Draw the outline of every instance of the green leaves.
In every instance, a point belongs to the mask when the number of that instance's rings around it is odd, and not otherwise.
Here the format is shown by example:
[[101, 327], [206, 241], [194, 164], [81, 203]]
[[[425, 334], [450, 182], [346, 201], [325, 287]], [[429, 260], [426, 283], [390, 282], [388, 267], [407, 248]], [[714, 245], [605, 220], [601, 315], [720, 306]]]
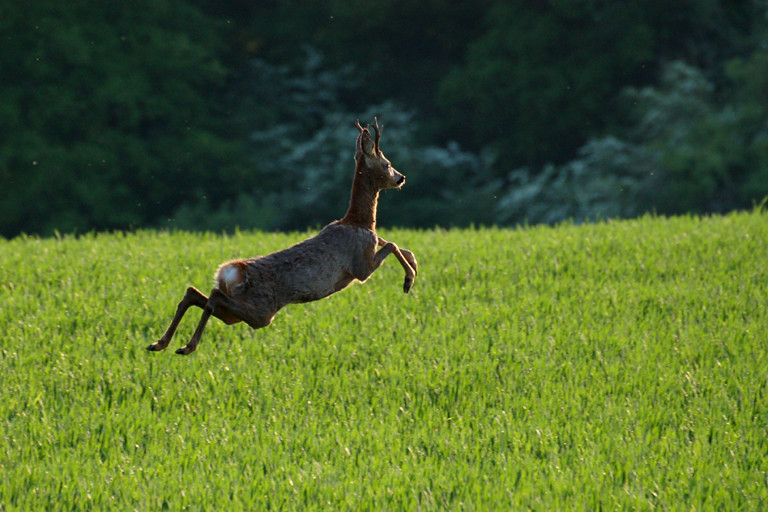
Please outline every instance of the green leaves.
[[[450, 122], [461, 127], [470, 121], [475, 144], [485, 144], [488, 140], [499, 151], [506, 165], [540, 165], [547, 162], [556, 162], [573, 153], [590, 135], [602, 129], [610, 116], [610, 102], [618, 90], [636, 71], [640, 64], [650, 59], [653, 42], [634, 2], [614, 7], [564, 3], [555, 3], [543, 8], [524, 3], [499, 3], [488, 14], [489, 29], [485, 35], [470, 45], [465, 66], [455, 67], [442, 83], [439, 100]], [[612, 48], [632, 47], [632, 51], [604, 51], [609, 44]]]
[[[226, 157], [228, 167], [242, 164], [242, 155], [233, 157], [230, 142], [224, 142], [213, 127], [218, 108], [214, 99], [227, 74], [220, 60], [221, 42], [215, 26], [196, 7], [174, 0], [115, 6], [96, 6], [81, 2], [56, 3], [44, 0], [2, 21], [12, 43], [24, 46], [26, 51], [4, 55], [3, 69], [15, 69], [5, 75], [0, 91], [3, 107], [0, 117], [9, 134], [0, 141], [0, 204], [0, 234], [15, 235], [21, 230], [42, 232], [121, 228], [145, 223], [171, 211], [181, 201], [179, 195], [191, 193], [195, 184], [200, 187]], [[221, 175], [207, 181], [220, 184]]]

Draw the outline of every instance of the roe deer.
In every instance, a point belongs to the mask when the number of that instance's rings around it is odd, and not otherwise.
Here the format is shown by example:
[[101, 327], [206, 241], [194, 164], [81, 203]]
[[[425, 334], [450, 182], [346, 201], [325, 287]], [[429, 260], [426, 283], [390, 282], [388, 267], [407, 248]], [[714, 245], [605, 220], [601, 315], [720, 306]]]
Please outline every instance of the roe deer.
[[151, 351], [160, 351], [168, 346], [184, 314], [191, 305], [204, 309], [202, 316], [193, 335], [187, 344], [177, 350], [177, 354], [188, 355], [196, 350], [209, 317], [213, 315], [229, 325], [243, 321], [254, 329], [268, 326], [277, 312], [287, 304], [307, 302], [324, 298], [346, 287], [354, 280], [365, 281], [381, 264], [388, 255], [394, 254], [405, 271], [404, 292], [408, 294], [417, 273], [417, 262], [413, 253], [377, 236], [375, 229], [377, 203], [380, 190], [390, 188], [402, 188], [406, 177], [395, 170], [379, 148], [380, 130], [375, 117], [373, 127], [376, 136], [372, 140], [368, 125], [364, 129], [358, 121], [356, 125], [360, 132], [356, 142], [355, 167], [349, 208], [344, 217], [328, 225], [315, 236], [286, 249], [261, 257], [229, 261], [219, 266], [215, 276], [215, 286], [208, 297], [190, 285], [179, 304], [170, 325], [159, 341], [146, 347]]

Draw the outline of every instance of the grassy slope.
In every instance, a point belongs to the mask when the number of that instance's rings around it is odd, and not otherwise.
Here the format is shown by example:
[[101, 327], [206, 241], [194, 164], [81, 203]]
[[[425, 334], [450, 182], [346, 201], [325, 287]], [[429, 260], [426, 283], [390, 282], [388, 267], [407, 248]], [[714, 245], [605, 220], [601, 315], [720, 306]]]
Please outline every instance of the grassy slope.
[[[143, 351], [163, 331], [188, 283], [207, 289], [216, 263], [233, 257], [267, 253], [299, 240], [301, 236], [252, 233], [231, 236], [151, 233], [0, 241], [0, 376], [0, 509], [33, 508], [144, 510], [289, 508], [350, 510], [556, 508], [762, 509], [768, 506], [768, 353], [766, 346], [768, 279], [768, 225], [766, 216], [752, 213], [702, 219], [680, 218], [514, 230], [391, 232], [382, 234], [417, 253], [421, 272], [410, 296], [401, 294], [402, 270], [392, 258], [369, 281], [320, 302], [286, 307], [268, 328], [257, 331], [212, 320], [197, 353], [188, 357]], [[171, 348], [184, 344], [200, 314], [196, 309], [185, 319]]]

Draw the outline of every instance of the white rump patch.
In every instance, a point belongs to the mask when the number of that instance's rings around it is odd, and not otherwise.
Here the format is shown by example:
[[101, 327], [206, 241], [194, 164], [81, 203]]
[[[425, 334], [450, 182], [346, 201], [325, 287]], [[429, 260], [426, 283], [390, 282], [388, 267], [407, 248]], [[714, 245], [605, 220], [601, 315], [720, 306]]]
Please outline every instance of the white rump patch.
[[215, 279], [220, 290], [230, 295], [235, 287], [244, 281], [244, 277], [240, 268], [235, 263], [226, 263], [219, 267], [216, 274]]

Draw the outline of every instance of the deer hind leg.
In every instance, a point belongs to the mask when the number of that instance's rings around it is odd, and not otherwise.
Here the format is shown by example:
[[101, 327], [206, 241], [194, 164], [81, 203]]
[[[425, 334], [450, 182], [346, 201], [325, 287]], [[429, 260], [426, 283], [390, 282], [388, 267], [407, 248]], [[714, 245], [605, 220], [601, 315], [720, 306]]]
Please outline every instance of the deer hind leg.
[[[190, 306], [194, 306], [205, 309], [209, 299], [197, 289], [189, 286], [184, 296], [178, 305], [176, 312], [168, 328], [158, 342], [148, 345], [147, 350], [154, 351], [160, 351], [164, 349], [169, 345], [182, 318]], [[242, 320], [225, 309], [221, 309], [213, 314], [228, 324], [233, 324]]]
[[196, 288], [189, 286], [182, 300], [179, 303], [175, 314], [169, 326], [163, 335], [160, 340], [148, 346], [146, 350], [153, 351], [160, 351], [164, 349], [169, 345], [182, 318], [190, 306], [195, 306], [204, 308], [208, 300], [206, 296], [200, 292]]
[[382, 247], [374, 256], [373, 267], [374, 270], [380, 266], [383, 260], [390, 254], [394, 254], [405, 271], [405, 275], [403, 287], [404, 293], [408, 293], [414, 282], [417, 272], [417, 262], [412, 252], [398, 248], [396, 244], [392, 242], [388, 242], [379, 237], [378, 240], [378, 245]]
[[258, 328], [266, 326], [271, 323], [274, 314], [262, 315], [257, 315], [247, 303], [240, 302], [230, 297], [217, 288], [214, 288], [203, 309], [203, 313], [195, 331], [188, 343], [184, 346], [176, 350], [176, 354], [187, 355], [195, 351], [200, 341], [202, 334], [211, 315], [223, 320], [228, 324], [244, 321], [253, 328]]

